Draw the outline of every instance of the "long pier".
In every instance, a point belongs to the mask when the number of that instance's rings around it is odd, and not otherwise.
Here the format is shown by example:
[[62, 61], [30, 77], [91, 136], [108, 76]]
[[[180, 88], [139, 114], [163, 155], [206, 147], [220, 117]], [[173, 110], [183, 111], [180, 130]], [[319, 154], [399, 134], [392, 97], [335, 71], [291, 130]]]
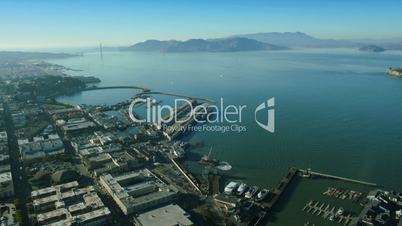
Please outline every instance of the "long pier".
[[169, 156], [169, 159], [178, 169], [189, 182], [199, 193], [203, 194], [202, 190], [201, 189], [198, 184], [198, 182], [194, 179], [192, 175], [191, 175], [174, 159]]
[[149, 89], [144, 87], [136, 86], [106, 86], [100, 87], [95, 86], [91, 87], [88, 87], [83, 90], [84, 91], [98, 90], [109, 89], [135, 89], [142, 90], [144, 92], [148, 92], [151, 90]]
[[165, 95], [169, 96], [180, 97], [192, 100], [197, 100], [209, 103], [214, 103], [215, 101], [210, 99], [197, 97], [179, 94], [167, 92], [153, 91], [147, 88], [139, 86], [106, 86], [100, 87], [94, 86], [92, 87], [88, 87], [83, 90], [84, 91], [98, 90], [111, 89], [134, 89], [141, 90], [142, 92], [138, 94], [137, 95], [137, 96], [146, 95], [150, 95], [154, 94], [161, 95]]
[[137, 94], [137, 96], [146, 95], [152, 95], [154, 94], [159, 95], [163, 95], [176, 97], [180, 97], [192, 100], [197, 100], [209, 103], [213, 103], [216, 101], [210, 99], [197, 97], [185, 95], [172, 93], [168, 92], [150, 91], [144, 91], [144, 92]]
[[317, 176], [327, 178], [338, 180], [346, 181], [349, 182], [356, 183], [364, 185], [373, 186], [377, 186], [377, 184], [364, 181], [360, 180], [352, 179], [344, 177], [336, 176], [328, 174], [321, 173], [312, 171], [310, 171], [310, 174], [314, 176]]

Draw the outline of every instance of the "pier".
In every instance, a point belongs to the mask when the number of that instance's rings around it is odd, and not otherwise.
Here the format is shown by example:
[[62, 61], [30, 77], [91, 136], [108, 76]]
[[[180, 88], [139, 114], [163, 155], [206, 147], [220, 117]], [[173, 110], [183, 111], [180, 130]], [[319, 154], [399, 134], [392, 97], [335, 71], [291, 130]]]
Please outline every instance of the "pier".
[[288, 186], [294, 178], [297, 173], [299, 170], [295, 168], [291, 167], [293, 168], [290, 168], [286, 176], [282, 178], [282, 179], [277, 187], [272, 192], [274, 196], [272, 198], [266, 205], [263, 205], [269, 209], [272, 209]]
[[150, 91], [149, 90], [141, 93], [137, 94], [137, 96], [146, 95], [163, 95], [176, 97], [180, 97], [191, 100], [196, 100], [205, 102], [209, 103], [213, 103], [216, 101], [204, 98], [197, 97], [185, 95], [172, 93], [168, 92]]
[[183, 174], [183, 175], [196, 190], [201, 194], [203, 194], [203, 193], [200, 187], [199, 188], [199, 184], [194, 177], [190, 174], [174, 159], [169, 156], [169, 160], [174, 164], [179, 171], [179, 172]]
[[305, 174], [308, 173], [312, 176], [316, 176], [326, 178], [337, 180], [345, 181], [348, 182], [360, 184], [370, 186], [376, 187], [377, 185], [377, 184], [360, 180], [352, 179], [344, 177], [337, 176], [328, 174], [311, 171], [308, 171], [299, 169], [299, 171]]
[[150, 89], [138, 86], [108, 86], [100, 87], [94, 86], [92, 87], [88, 87], [83, 90], [84, 91], [98, 90], [111, 89], [133, 89], [142, 90], [142, 92], [149, 92], [150, 90]]

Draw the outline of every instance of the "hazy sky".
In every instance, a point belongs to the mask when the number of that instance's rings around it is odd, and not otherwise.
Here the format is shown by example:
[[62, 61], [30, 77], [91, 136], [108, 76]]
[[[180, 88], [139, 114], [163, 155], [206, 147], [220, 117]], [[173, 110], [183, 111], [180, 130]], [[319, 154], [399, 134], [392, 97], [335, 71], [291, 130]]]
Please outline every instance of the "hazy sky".
[[99, 42], [103, 42], [105, 46], [130, 44], [148, 39], [178, 39], [223, 37], [234, 34], [279, 31], [299, 31], [323, 38], [383, 38], [402, 37], [402, 0], [278, 0], [274, 1], [234, 0], [182, 0], [178, 1], [170, 0], [159, 1], [147, 0], [138, 1], [134, 0], [116, 0], [112, 1], [90, 0], [0, 0], [0, 48], [28, 48], [84, 46], [96, 46]]

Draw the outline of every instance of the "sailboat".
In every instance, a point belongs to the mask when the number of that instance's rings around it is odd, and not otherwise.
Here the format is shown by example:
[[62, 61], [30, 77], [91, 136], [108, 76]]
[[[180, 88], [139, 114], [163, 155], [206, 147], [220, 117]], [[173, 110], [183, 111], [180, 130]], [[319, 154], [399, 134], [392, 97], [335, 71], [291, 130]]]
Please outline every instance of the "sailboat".
[[211, 157], [212, 150], [212, 146], [209, 151], [208, 155], [205, 155], [201, 158], [200, 163], [200, 164], [205, 165], [207, 165], [215, 167], [220, 170], [225, 171], [231, 170], [232, 167], [228, 162], [222, 161], [219, 160]]
[[212, 145], [209, 151], [208, 155], [205, 155], [201, 158], [200, 163], [200, 164], [207, 165], [217, 166], [218, 165], [220, 161], [216, 159], [212, 159], [211, 157], [212, 147]]

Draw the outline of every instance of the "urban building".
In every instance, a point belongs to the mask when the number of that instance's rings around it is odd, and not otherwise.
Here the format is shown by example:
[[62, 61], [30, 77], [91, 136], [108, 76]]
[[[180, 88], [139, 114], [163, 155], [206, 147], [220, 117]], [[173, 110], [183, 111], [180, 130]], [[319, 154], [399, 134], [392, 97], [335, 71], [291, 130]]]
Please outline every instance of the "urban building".
[[94, 176], [98, 176], [119, 171], [119, 165], [117, 164], [109, 153], [104, 153], [84, 160], [85, 165], [86, 165], [91, 172], [93, 172]]
[[25, 126], [26, 124], [26, 116], [24, 112], [22, 110], [21, 112], [17, 112], [12, 114], [11, 117], [15, 127], [17, 128], [21, 128]]
[[9, 164], [9, 159], [8, 142], [8, 137], [6, 132], [5, 131], [1, 131], [0, 134], [0, 166]]
[[100, 225], [108, 225], [111, 214], [110, 210], [106, 207], [97, 194], [92, 186], [80, 188], [77, 181], [67, 183], [37, 190], [30, 193], [33, 201], [33, 205], [36, 217], [36, 221], [38, 225], [46, 225], [50, 226], [63, 225], [89, 225], [93, 226]]
[[84, 118], [75, 118], [71, 119], [67, 120], [69, 121], [59, 120], [58, 119], [57, 124], [61, 127], [65, 134], [73, 134], [75, 133], [88, 131], [96, 127], [96, 124], [93, 122], [89, 121]]
[[350, 225], [355, 226], [361, 226], [384, 225], [398, 225], [398, 226], [402, 225], [401, 214], [402, 216], [402, 193], [386, 191], [378, 189], [370, 192], [367, 196], [368, 201], [358, 217], [354, 218], [350, 224]]
[[179, 225], [184, 226], [191, 226], [195, 224], [190, 220], [190, 215], [184, 210], [179, 206], [174, 204], [170, 204], [165, 206], [148, 211], [140, 214], [134, 218], [134, 225], [139, 226], [153, 226], [157, 225], [170, 226], [175, 226]]
[[1, 203], [0, 206], [1, 211], [0, 212], [0, 225], [3, 226], [17, 226], [19, 225], [16, 218], [16, 208], [14, 203]]
[[65, 108], [67, 109], [63, 109], [51, 110], [47, 112], [51, 115], [53, 116], [51, 117], [55, 120], [63, 119], [64, 120], [68, 120], [68, 119], [81, 117], [85, 114], [84, 113], [81, 109], [77, 108]]
[[114, 177], [110, 174], [104, 175], [100, 177], [100, 183], [114, 200], [124, 214], [128, 215], [135, 214], [162, 204], [168, 203], [176, 197], [177, 193], [177, 189], [164, 183], [151, 172], [147, 169], [141, 169], [143, 170], [134, 171]]
[[32, 159], [46, 157], [44, 156], [62, 153], [64, 153], [64, 146], [62, 141], [58, 135], [56, 134], [48, 134], [50, 135], [39, 137], [34, 137], [33, 140], [23, 139], [18, 141], [20, 153], [23, 160], [27, 160]]
[[4, 173], [0, 173], [0, 198], [4, 198], [11, 197], [14, 195], [14, 191], [13, 180], [11, 172], [2, 172]]

